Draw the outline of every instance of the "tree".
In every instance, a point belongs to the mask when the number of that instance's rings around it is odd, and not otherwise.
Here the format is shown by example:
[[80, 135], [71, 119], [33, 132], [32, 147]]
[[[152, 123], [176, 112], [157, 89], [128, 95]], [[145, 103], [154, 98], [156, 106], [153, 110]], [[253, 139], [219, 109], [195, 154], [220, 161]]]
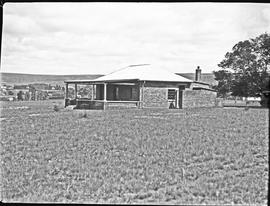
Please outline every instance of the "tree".
[[215, 71], [213, 72], [215, 76], [215, 80], [219, 81], [217, 86], [214, 86], [214, 89], [217, 91], [218, 97], [222, 97], [223, 98], [227, 97], [228, 93], [231, 91], [232, 75], [231, 73], [225, 70], [218, 70], [220, 71]]
[[17, 98], [19, 101], [23, 101], [23, 96], [22, 98], [23, 92], [21, 91], [20, 90], [17, 94]]
[[8, 91], [8, 95], [14, 95], [14, 92], [10, 90]]
[[[217, 79], [221, 84], [217, 88], [223, 91], [225, 87], [226, 89], [231, 91], [233, 96], [239, 96], [244, 97], [261, 95], [264, 90], [269, 90], [270, 49], [270, 35], [266, 33], [253, 39], [242, 41], [238, 43], [233, 47], [231, 52], [226, 53], [224, 61], [223, 59], [218, 66], [222, 68], [222, 70], [214, 73]], [[223, 79], [219, 79], [219, 74], [223, 74], [226, 73]], [[224, 86], [225, 82], [230, 83], [227, 87]]]

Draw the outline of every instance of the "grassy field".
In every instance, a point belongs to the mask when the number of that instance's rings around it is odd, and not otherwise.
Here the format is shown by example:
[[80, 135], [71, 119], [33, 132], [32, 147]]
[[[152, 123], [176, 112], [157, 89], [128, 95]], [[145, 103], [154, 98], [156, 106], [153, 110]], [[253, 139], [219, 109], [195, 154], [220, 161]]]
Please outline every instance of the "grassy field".
[[[69, 110], [63, 108], [62, 102], [52, 101], [42, 101], [38, 102], [1, 102], [1, 200], [5, 202], [13, 201], [32, 202], [122, 203], [199, 204], [267, 204], [268, 180], [269, 167], [268, 162], [268, 144], [269, 118], [267, 109], [221, 108], [209, 108], [173, 110], [159, 109], [91, 111]], [[61, 109], [57, 112], [53, 110], [54, 104], [58, 104]]]

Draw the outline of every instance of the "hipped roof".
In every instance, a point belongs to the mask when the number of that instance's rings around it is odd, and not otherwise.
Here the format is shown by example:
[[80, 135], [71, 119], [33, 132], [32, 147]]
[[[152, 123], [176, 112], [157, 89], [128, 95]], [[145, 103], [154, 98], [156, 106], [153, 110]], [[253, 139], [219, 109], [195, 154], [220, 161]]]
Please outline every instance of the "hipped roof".
[[94, 81], [102, 81], [106, 82], [115, 81], [120, 80], [118, 81], [127, 80], [150, 81], [174, 82], [192, 82], [192, 80], [186, 78], [168, 71], [160, 68], [156, 66], [148, 64], [143, 64], [141, 65], [131, 65], [121, 69], [113, 72], [109, 74], [98, 78], [93, 80]]

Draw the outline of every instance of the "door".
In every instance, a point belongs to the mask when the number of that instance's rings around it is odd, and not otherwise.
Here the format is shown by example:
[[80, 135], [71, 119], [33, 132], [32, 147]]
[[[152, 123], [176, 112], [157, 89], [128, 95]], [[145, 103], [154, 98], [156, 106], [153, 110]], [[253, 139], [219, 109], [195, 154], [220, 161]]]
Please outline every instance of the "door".
[[179, 100], [179, 108], [182, 109], [183, 107], [183, 90], [185, 90], [186, 86], [187, 85], [179, 85], [179, 98], [178, 96]]
[[171, 109], [173, 108], [177, 108], [177, 90], [173, 89], [169, 89], [168, 91], [168, 95], [169, 107]]

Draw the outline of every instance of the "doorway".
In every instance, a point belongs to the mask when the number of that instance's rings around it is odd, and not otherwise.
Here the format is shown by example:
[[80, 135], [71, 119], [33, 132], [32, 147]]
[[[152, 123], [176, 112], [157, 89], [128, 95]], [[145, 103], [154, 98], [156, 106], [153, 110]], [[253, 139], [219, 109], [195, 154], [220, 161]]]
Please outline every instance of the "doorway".
[[177, 90], [175, 89], [168, 89], [168, 95], [169, 107], [170, 109], [175, 108], [177, 108]]
[[183, 107], [183, 90], [185, 90], [185, 86], [184, 85], [180, 85], [179, 88], [179, 108], [182, 109]]

